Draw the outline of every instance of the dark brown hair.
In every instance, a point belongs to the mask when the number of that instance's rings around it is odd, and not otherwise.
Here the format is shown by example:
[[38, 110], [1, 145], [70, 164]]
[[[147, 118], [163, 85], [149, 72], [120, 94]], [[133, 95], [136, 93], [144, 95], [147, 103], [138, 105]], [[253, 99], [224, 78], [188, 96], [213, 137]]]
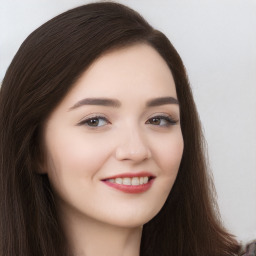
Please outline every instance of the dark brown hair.
[[144, 225], [141, 244], [141, 256], [169, 256], [219, 256], [236, 255], [239, 247], [233, 237], [224, 230], [220, 223], [214, 197], [214, 188], [208, 173], [204, 153], [204, 145], [198, 116], [183, 64], [177, 52], [165, 35], [151, 27], [138, 13], [120, 4], [104, 2], [85, 5], [66, 12], [52, 19], [37, 29], [24, 41], [8, 69], [3, 82], [0, 94], [0, 256], [38, 256], [42, 255], [53, 256], [68, 255], [68, 250], [62, 229], [57, 217], [54, 200], [47, 176], [38, 174], [38, 170], [41, 159], [40, 130], [46, 119], [53, 110], [60, 102], [80, 76], [96, 58], [108, 51], [138, 43], [145, 43], [155, 48], [167, 63], [173, 75], [180, 104], [181, 125], [184, 141], [184, 151], [178, 175], [169, 197], [159, 214], [148, 223]]

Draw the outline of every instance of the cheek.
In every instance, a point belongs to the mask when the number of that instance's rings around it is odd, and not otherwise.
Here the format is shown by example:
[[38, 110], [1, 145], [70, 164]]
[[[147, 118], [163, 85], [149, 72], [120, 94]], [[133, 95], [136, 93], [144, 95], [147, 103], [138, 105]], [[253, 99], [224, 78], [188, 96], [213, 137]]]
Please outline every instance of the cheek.
[[176, 179], [178, 172], [183, 152], [184, 143], [181, 131], [177, 130], [177, 132], [168, 135], [155, 137], [153, 145], [154, 145], [154, 158], [159, 170], [159, 174], [160, 174], [156, 180], [158, 184], [158, 190], [155, 194], [156, 196], [155, 200], [160, 204], [158, 205], [163, 205], [171, 190]]
[[151, 201], [155, 202], [154, 209], [154, 213], [155, 215], [160, 211], [164, 204], [172, 188], [177, 176], [182, 156], [184, 144], [182, 135], [181, 131], [177, 131], [168, 135], [164, 133], [164, 136], [160, 136], [154, 137], [154, 141], [151, 141], [154, 149], [153, 153], [155, 162], [156, 163], [159, 174], [155, 182], [155, 188], [154, 192], [151, 197]]
[[47, 172], [50, 178], [58, 179], [61, 183], [61, 180], [66, 179], [72, 180], [74, 178], [78, 178], [79, 176], [83, 178], [87, 176], [93, 178], [93, 177], [101, 167], [108, 157], [109, 151], [106, 146], [97, 146], [100, 141], [96, 141], [89, 137], [73, 134], [68, 134], [63, 132], [56, 134], [50, 134], [51, 136], [46, 137], [47, 150]]
[[154, 144], [155, 145], [154, 150], [155, 157], [158, 165], [161, 169], [163, 172], [164, 176], [176, 177], [182, 157], [184, 145], [183, 139], [181, 131], [174, 134], [172, 134], [159, 142]]

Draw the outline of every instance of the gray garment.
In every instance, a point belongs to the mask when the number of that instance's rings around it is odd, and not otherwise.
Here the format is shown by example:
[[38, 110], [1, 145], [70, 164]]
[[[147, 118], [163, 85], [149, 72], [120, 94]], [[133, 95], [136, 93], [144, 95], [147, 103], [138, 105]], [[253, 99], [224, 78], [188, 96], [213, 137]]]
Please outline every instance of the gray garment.
[[242, 256], [256, 256], [256, 241], [255, 241], [251, 243], [246, 246], [246, 251], [243, 255], [242, 253]]

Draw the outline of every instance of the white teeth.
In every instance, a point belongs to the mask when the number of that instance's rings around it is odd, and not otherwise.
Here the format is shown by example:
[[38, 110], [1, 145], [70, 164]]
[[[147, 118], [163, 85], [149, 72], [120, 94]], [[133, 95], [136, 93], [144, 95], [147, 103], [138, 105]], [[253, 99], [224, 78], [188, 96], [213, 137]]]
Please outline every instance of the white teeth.
[[113, 183], [127, 185], [132, 185], [134, 186], [141, 185], [145, 184], [149, 182], [149, 177], [132, 177], [134, 178], [124, 177], [126, 178], [121, 178], [109, 179], [106, 181]]
[[123, 184], [123, 182], [122, 178], [116, 178], [115, 181], [115, 183], [119, 184]]
[[123, 184], [126, 185], [131, 185], [131, 178], [123, 178]]
[[143, 182], [144, 184], [148, 183], [149, 178], [147, 177], [143, 177]]
[[132, 180], [131, 184], [132, 182], [132, 185], [139, 185], [139, 178], [137, 177], [133, 177]]

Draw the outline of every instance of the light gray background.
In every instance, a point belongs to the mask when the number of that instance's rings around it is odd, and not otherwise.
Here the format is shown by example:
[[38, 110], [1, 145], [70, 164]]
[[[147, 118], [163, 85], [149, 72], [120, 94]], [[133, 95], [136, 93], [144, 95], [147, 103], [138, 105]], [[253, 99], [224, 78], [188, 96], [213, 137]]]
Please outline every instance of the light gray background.
[[[225, 226], [241, 240], [245, 242], [256, 238], [256, 0], [129, 0], [117, 2], [124, 3], [137, 10], [154, 26], [166, 34], [179, 52], [186, 66], [208, 144], [210, 164], [213, 171], [220, 209]], [[72, 0], [0, 0], [0, 78], [1, 82], [10, 62], [23, 40], [37, 27], [54, 16], [66, 10], [92, 1]]]

